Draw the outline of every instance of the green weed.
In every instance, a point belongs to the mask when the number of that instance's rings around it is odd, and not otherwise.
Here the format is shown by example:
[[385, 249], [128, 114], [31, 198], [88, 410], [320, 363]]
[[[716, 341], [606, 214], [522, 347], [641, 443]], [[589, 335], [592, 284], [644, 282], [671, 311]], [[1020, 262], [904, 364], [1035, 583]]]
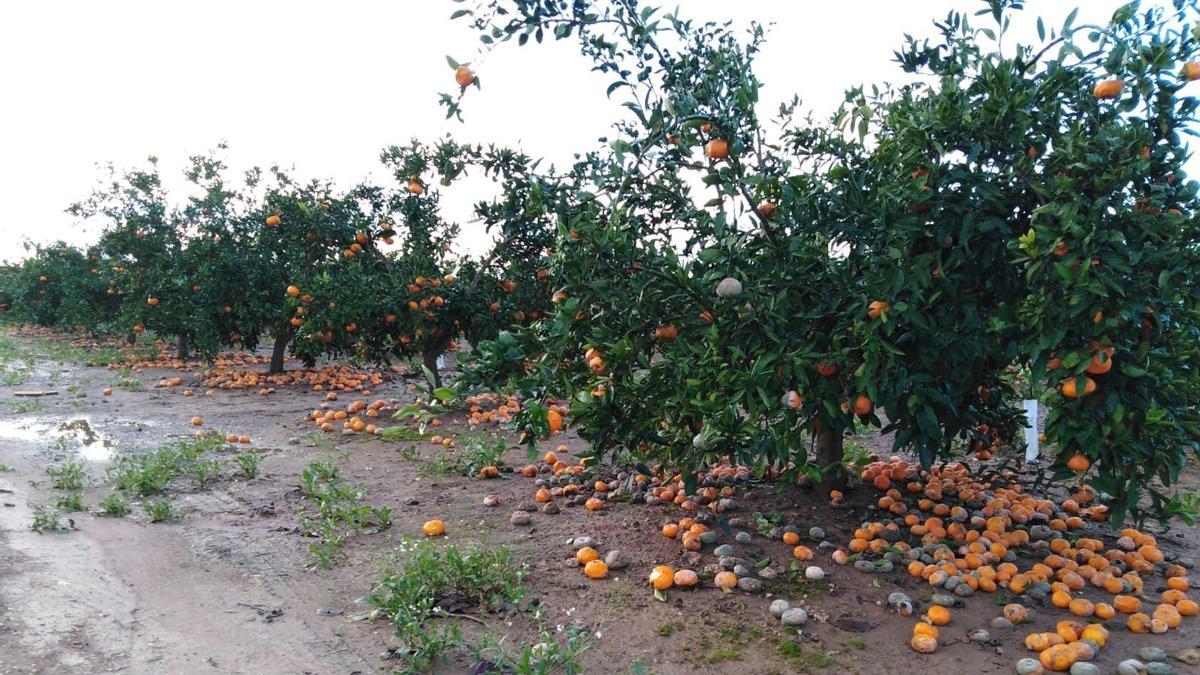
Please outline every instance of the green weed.
[[220, 450], [224, 445], [224, 438], [218, 435], [205, 435], [194, 438], [179, 440], [147, 453], [118, 456], [108, 470], [108, 477], [118, 488], [142, 496], [151, 496], [164, 492], [175, 478], [184, 475], [194, 478], [202, 489], [219, 475], [219, 463], [214, 460], [200, 460], [201, 455]]
[[426, 540], [413, 544], [405, 539], [397, 552], [383, 561], [381, 577], [366, 600], [374, 608], [371, 615], [388, 617], [395, 625], [395, 636], [408, 649], [398, 657], [403, 660], [406, 672], [425, 672], [438, 663], [447, 663], [452, 651], [463, 644], [458, 624], [448, 620], [454, 616], [444, 605], [451, 606], [456, 613], [471, 608], [487, 607], [493, 603], [517, 604], [529, 591], [522, 585], [524, 574], [506, 549], [488, 549], [479, 547], [464, 552], [454, 546], [439, 547]]
[[428, 476], [449, 475], [463, 475], [469, 477], [477, 476], [480, 470], [486, 466], [497, 466], [507, 447], [506, 442], [500, 437], [480, 434], [462, 437], [462, 449], [441, 454], [431, 459], [420, 468], [421, 473]]
[[337, 480], [341, 474], [340, 468], [327, 459], [311, 463], [301, 472], [301, 492], [308, 497], [313, 497], [320, 491], [322, 484], [330, 483]]
[[799, 643], [791, 640], [781, 640], [778, 644], [776, 650], [779, 655], [786, 659], [795, 670], [806, 671], [811, 668], [822, 669], [832, 666], [835, 662], [831, 657], [815, 649], [809, 650]]
[[114, 493], [106, 497], [97, 504], [98, 511], [101, 515], [111, 517], [123, 517], [130, 512], [128, 501], [118, 494]]
[[154, 451], [147, 454], [118, 456], [108, 470], [108, 477], [117, 487], [143, 497], [162, 493], [179, 471], [175, 453], [167, 451]]
[[57, 507], [43, 505], [33, 506], [33, 519], [31, 525], [31, 529], [35, 532], [41, 533], [46, 532], [60, 532], [67, 531], [68, 528], [62, 519], [61, 513]]
[[44, 408], [38, 399], [14, 399], [10, 401], [10, 410], [15, 414], [24, 414], [42, 412]]
[[417, 461], [420, 457], [420, 451], [416, 445], [410, 445], [396, 449], [401, 459], [407, 461], [412, 462]]
[[755, 512], [751, 515], [755, 522], [755, 526], [758, 533], [762, 537], [767, 538], [771, 530], [775, 527], [783, 523], [783, 515], [779, 513], [772, 514], [769, 518], [764, 516], [761, 512]]
[[87, 478], [86, 470], [82, 462], [76, 459], [68, 459], [60, 464], [46, 468], [46, 473], [50, 478], [54, 489], [73, 491], [82, 489]]
[[477, 476], [482, 468], [486, 466], [497, 466], [507, 447], [505, 440], [496, 436], [480, 435], [472, 435], [464, 438], [460, 454], [463, 474], [470, 477]]
[[428, 437], [421, 432], [402, 426], [391, 426], [381, 430], [379, 436], [382, 440], [389, 442], [423, 441]]
[[252, 480], [257, 477], [260, 458], [259, 454], [254, 453], [239, 454], [234, 458], [243, 476], [248, 480]]
[[[514, 648], [506, 646], [507, 637], [496, 639], [490, 634], [485, 635], [478, 649], [479, 653], [488, 657], [500, 672], [522, 675], [548, 675], [555, 673], [574, 675], [584, 672], [579, 662], [580, 657], [594, 645], [591, 632], [575, 626], [564, 627], [558, 634], [541, 625], [537, 641]], [[560, 635], [566, 635], [561, 641]]]
[[138, 391], [142, 390], [144, 386], [141, 380], [133, 377], [119, 377], [115, 383], [115, 387], [128, 391]]
[[74, 512], [83, 511], [82, 494], [78, 492], [70, 492], [66, 494], [58, 496], [53, 505], [62, 512]]
[[373, 507], [363, 502], [363, 492], [354, 485], [338, 481], [341, 474], [340, 469], [328, 460], [310, 463], [301, 473], [301, 492], [310, 501], [298, 514], [300, 527], [306, 535], [318, 539], [308, 547], [314, 558], [314, 567], [331, 568], [341, 556], [341, 548], [352, 534], [377, 532], [391, 525], [391, 510], [387, 507]]
[[30, 378], [31, 370], [19, 367], [6, 371], [0, 378], [0, 382], [6, 386], [13, 387], [18, 386], [26, 382]]
[[173, 500], [167, 497], [157, 499], [144, 501], [142, 505], [144, 511], [152, 523], [165, 522], [170, 522], [178, 518], [179, 514], [173, 504]]
[[197, 483], [198, 489], [203, 489], [207, 487], [210, 482], [219, 477], [220, 471], [220, 463], [214, 459], [200, 460], [199, 459], [184, 464], [183, 469], [186, 475], [194, 479]]

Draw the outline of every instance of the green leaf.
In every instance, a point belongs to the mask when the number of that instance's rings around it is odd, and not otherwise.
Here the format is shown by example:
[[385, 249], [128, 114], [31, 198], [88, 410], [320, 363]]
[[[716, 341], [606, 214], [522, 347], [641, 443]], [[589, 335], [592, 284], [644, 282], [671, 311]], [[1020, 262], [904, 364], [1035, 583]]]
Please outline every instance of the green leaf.
[[1069, 32], [1071, 27], [1075, 20], [1077, 16], [1078, 12], [1078, 7], [1075, 7], [1067, 16], [1064, 22], [1062, 31], [1064, 34]]
[[433, 396], [443, 403], [450, 401], [454, 398], [454, 391], [447, 387], [440, 387], [432, 391]]

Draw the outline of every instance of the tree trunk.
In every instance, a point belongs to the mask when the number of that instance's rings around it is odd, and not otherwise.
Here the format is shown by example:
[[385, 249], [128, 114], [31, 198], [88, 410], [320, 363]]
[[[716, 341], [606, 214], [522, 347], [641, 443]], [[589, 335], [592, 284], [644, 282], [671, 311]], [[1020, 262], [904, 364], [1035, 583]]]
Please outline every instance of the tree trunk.
[[437, 367], [437, 363], [438, 357], [444, 353], [447, 347], [452, 340], [452, 334], [448, 331], [439, 331], [429, 338], [422, 351], [423, 364], [433, 375], [435, 387], [442, 387], [442, 379]]
[[137, 340], [137, 334], [131, 331], [127, 334], [126, 339], [127, 346], [131, 347], [135, 345]]
[[846, 483], [846, 477], [843, 463], [843, 445], [844, 437], [841, 431], [834, 430], [824, 425], [822, 429], [816, 436], [815, 448], [816, 460], [822, 471], [821, 490], [824, 496], [831, 490], [844, 490]]
[[285, 327], [277, 328], [274, 333], [275, 337], [269, 369], [269, 374], [275, 374], [282, 373], [284, 369], [284, 362], [289, 344], [293, 335], [294, 331], [290, 325]]
[[436, 387], [441, 387], [442, 383], [440, 372], [439, 373], [437, 362], [440, 354], [431, 350], [427, 350], [422, 354], [423, 364], [433, 375], [433, 385]]
[[181, 361], [187, 360], [189, 356], [188, 348], [189, 347], [187, 333], [180, 333], [177, 337], [177, 359]]

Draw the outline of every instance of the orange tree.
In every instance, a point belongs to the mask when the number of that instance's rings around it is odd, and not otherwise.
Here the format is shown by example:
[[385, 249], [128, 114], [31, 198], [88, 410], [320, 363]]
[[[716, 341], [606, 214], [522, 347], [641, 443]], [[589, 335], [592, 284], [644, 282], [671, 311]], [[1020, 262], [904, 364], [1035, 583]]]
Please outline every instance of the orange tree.
[[118, 175], [112, 167], [108, 167], [108, 182], [99, 188], [86, 200], [72, 206], [68, 211], [80, 217], [102, 217], [109, 220], [99, 242], [100, 253], [110, 262], [113, 276], [110, 281], [115, 295], [121, 299], [116, 320], [120, 327], [132, 336], [147, 328], [165, 336], [179, 336], [181, 344], [185, 346], [191, 293], [179, 266], [185, 242], [182, 236], [179, 222], [169, 206], [157, 167], [157, 159], [152, 156], [146, 169], [134, 169]]
[[[1175, 3], [1177, 9], [1122, 7], [1108, 25], [1079, 27], [1049, 42], [1041, 51], [1058, 48], [1057, 55], [1040, 64], [1033, 53], [1012, 66], [1018, 93], [1038, 114], [1028, 129], [1026, 159], [1013, 150], [1010, 181], [1024, 190], [1024, 198], [1012, 200], [1029, 218], [1008, 242], [1010, 257], [1023, 275], [1025, 295], [1002, 316], [1005, 323], [1018, 328], [1023, 355], [1030, 361], [1036, 381], [1056, 390], [1045, 434], [1061, 451], [1055, 463], [1060, 478], [1094, 466], [1091, 484], [1112, 497], [1108, 503], [1117, 517], [1144, 514], [1147, 494], [1151, 513], [1191, 516], [1181, 501], [1160, 488], [1174, 483], [1188, 456], [1200, 449], [1200, 421], [1194, 408], [1200, 388], [1198, 369], [1198, 206], [1196, 183], [1185, 179], [1183, 165], [1189, 154], [1182, 139], [1194, 133], [1197, 85], [1188, 83], [1200, 77], [1196, 23], [1199, 16], [1193, 3]], [[994, 82], [1007, 74], [981, 69], [978, 80]]]
[[385, 321], [376, 281], [387, 276], [390, 263], [378, 246], [396, 235], [390, 220], [390, 197], [380, 188], [362, 185], [340, 194], [330, 183], [316, 180], [301, 183], [277, 168], [272, 170], [273, 181], [247, 221], [248, 288], [253, 289], [239, 301], [247, 316], [254, 317], [242, 333], [269, 333], [273, 341], [271, 372], [281, 372], [289, 346], [294, 354], [310, 365], [322, 355], [357, 355], [377, 358], [388, 349], [372, 337], [382, 335]]
[[[925, 464], [955, 448], [1012, 434], [1019, 422], [1004, 372], [1011, 363], [1031, 362], [1036, 382], [1045, 383], [1053, 351], [1072, 372], [1083, 373], [1096, 352], [1139, 355], [1127, 368], [1106, 369], [1103, 395], [1055, 404], [1047, 430], [1066, 458], [1080, 452], [1099, 460], [1095, 485], [1120, 498], [1115, 515], [1133, 508], [1152, 475], [1169, 483], [1193, 443], [1194, 348], [1184, 346], [1195, 330], [1192, 285], [1195, 227], [1188, 208], [1195, 191], [1181, 179], [1182, 141], [1195, 104], [1177, 93], [1191, 75], [1194, 40], [1181, 18], [1122, 9], [1108, 26], [1072, 27], [1008, 56], [997, 47], [1016, 3], [992, 1], [978, 14], [994, 24], [975, 29], [967, 15], [953, 13], [941, 26], [942, 41], [909, 45], [897, 56], [906, 71], [927, 76], [911, 86], [850, 95], [830, 127], [797, 123], [794, 104], [782, 106], [774, 129], [760, 123], [755, 109], [761, 85], [751, 70], [763, 33], [754, 25], [745, 44], [722, 26], [689, 22], [627, 0], [571, 5], [495, 0], [468, 11], [485, 44], [546, 34], [576, 38], [628, 110], [608, 145], [585, 155], [558, 183], [561, 241], [555, 259], [562, 303], [528, 350], [542, 353], [539, 385], [572, 393], [576, 426], [601, 451], [626, 448], [694, 467], [725, 457], [780, 469], [787, 463], [836, 485], [843, 437], [861, 419], [894, 432], [895, 447], [915, 449]], [[1139, 83], [1115, 107], [1095, 85], [1108, 71]], [[535, 406], [523, 420], [527, 431], [546, 430]], [[815, 464], [804, 448], [815, 437]]]
[[[1007, 3], [990, 3], [980, 28], [956, 13], [939, 26], [941, 40], [932, 45], [910, 41], [897, 57], [905, 72], [922, 75], [924, 83], [869, 97], [856, 90], [837, 122], [859, 128], [876, 142], [869, 152], [857, 152], [829, 171], [831, 217], [855, 225], [841, 230], [852, 254], [865, 251], [864, 281], [890, 308], [879, 337], [902, 349], [878, 351], [888, 386], [901, 396], [880, 396], [899, 444], [921, 433], [922, 415], [932, 411], [945, 430], [959, 422], [986, 423], [1010, 437], [1012, 416], [957, 416], [955, 411], [985, 411], [1006, 379], [994, 377], [998, 368], [1012, 362], [1031, 366], [1033, 381], [1026, 396], [1055, 388], [1045, 434], [1058, 449], [1054, 464], [1059, 479], [1098, 460], [1091, 484], [1110, 496], [1115, 517], [1138, 511], [1138, 498], [1149, 495], [1153, 512], [1167, 516], [1181, 513], [1181, 504], [1153, 488], [1152, 478], [1171, 484], [1195, 443], [1196, 417], [1187, 402], [1196, 390], [1194, 348], [1188, 346], [1196, 325], [1190, 280], [1196, 262], [1195, 225], [1185, 214], [1196, 190], [1176, 180], [1185, 152], [1180, 140], [1193, 120], [1195, 101], [1178, 95], [1191, 76], [1195, 38], [1182, 28], [1195, 11], [1169, 16], [1161, 7], [1139, 16], [1127, 5], [1105, 26], [1074, 26], [1072, 18], [1048, 40], [1038, 20], [1042, 43], [1005, 56], [986, 48], [1004, 38], [1010, 19]], [[1143, 316], [1163, 307], [1173, 319], [1158, 335]], [[1138, 80], [1141, 89], [1120, 97], [1122, 79]], [[1127, 368], [1112, 368], [1118, 351], [1128, 355]], [[1095, 398], [1080, 394], [1099, 383], [1103, 388]]]
[[[251, 243], [258, 226], [253, 192], [258, 184], [260, 173], [256, 168], [248, 171], [244, 185], [236, 186], [227, 179], [227, 167], [216, 153], [192, 156], [185, 174], [191, 193], [178, 211], [179, 232], [185, 243], [176, 262], [175, 274], [181, 275], [186, 294], [180, 304], [166, 309], [186, 312], [185, 335], [179, 341], [181, 358], [186, 358], [189, 343], [208, 356], [226, 347], [256, 348], [260, 339], [261, 325], [254, 300], [270, 292], [257, 285], [253, 273], [263, 261], [254, 259]], [[276, 300], [283, 294], [275, 292]]]
[[[485, 42], [552, 32], [557, 37], [578, 36], [583, 53], [595, 61], [595, 69], [616, 78], [607, 92], [628, 96], [622, 103], [631, 114], [618, 122], [608, 145], [586, 154], [558, 181], [560, 244], [556, 253], [558, 311], [541, 336], [541, 384], [573, 394], [575, 426], [601, 452], [624, 448], [675, 464], [696, 467], [727, 457], [765, 469], [822, 474], [831, 485], [840, 482], [841, 439], [860, 417], [872, 420], [877, 383], [863, 342], [883, 316], [867, 314], [870, 297], [859, 272], [860, 256], [830, 256], [829, 245], [837, 237], [823, 224], [821, 196], [828, 187], [813, 170], [822, 164], [818, 155], [850, 152], [853, 146], [821, 132], [811, 133], [818, 148], [801, 157], [769, 141], [756, 112], [760, 84], [750, 68], [763, 38], [757, 26], [745, 45], [717, 24], [698, 25], [625, 2], [564, 6], [525, 2], [485, 3], [472, 14]], [[524, 420], [530, 432], [546, 431], [544, 412], [533, 404]], [[810, 465], [804, 443], [816, 436], [818, 461]]]
[[243, 344], [238, 325], [246, 318], [234, 313], [234, 302], [253, 290], [248, 287], [244, 219], [249, 207], [246, 196], [232, 189], [223, 178], [224, 163], [214, 154], [193, 156], [185, 173], [193, 192], [180, 208], [169, 204], [153, 157], [148, 168], [118, 175], [110, 169], [111, 182], [70, 210], [82, 217], [103, 217], [109, 221], [100, 239], [98, 250], [112, 272], [109, 289], [120, 301], [115, 320], [122, 330], [137, 334], [148, 328], [160, 335], [176, 337], [178, 358], [186, 359], [194, 348], [209, 356], [222, 347]]
[[53, 327], [83, 328], [95, 332], [108, 329], [120, 300], [108, 283], [108, 266], [94, 249], [83, 250], [59, 242], [45, 246], [34, 246], [31, 255], [0, 276], [0, 293], [10, 317], [18, 321]]
[[[400, 235], [399, 250], [390, 256], [389, 276], [384, 282], [385, 335], [400, 355], [419, 355], [436, 384], [441, 385], [435, 361], [461, 337], [475, 344], [494, 337], [506, 327], [524, 325], [543, 317], [550, 305], [549, 253], [555, 235], [554, 222], [544, 198], [543, 183], [530, 159], [521, 153], [502, 148], [463, 145], [447, 140], [428, 146], [415, 142], [406, 147], [392, 146], [381, 157], [404, 187], [396, 196], [395, 212]], [[500, 198], [477, 203], [473, 212], [493, 241], [482, 255], [453, 254], [451, 246], [461, 229], [440, 216], [441, 189], [449, 187], [473, 169], [500, 185]]]
[[[138, 333], [146, 328], [177, 337], [181, 359], [194, 347], [208, 356], [223, 347], [255, 348], [266, 338], [273, 342], [270, 372], [281, 372], [288, 351], [311, 365], [320, 357], [352, 356], [373, 361], [421, 354], [429, 366], [461, 335], [473, 341], [494, 335], [500, 327], [536, 320], [548, 305], [546, 261], [553, 231], [532, 212], [538, 189], [528, 158], [509, 150], [467, 147], [446, 142], [429, 149], [419, 145], [384, 152], [384, 161], [402, 179], [399, 191], [363, 184], [341, 193], [325, 180], [300, 181], [275, 166], [267, 173], [253, 168], [240, 186], [227, 179], [228, 168], [215, 153], [192, 157], [186, 173], [191, 193], [179, 208], [169, 204], [152, 159], [150, 168], [112, 176], [112, 182], [72, 209], [77, 215], [109, 219], [99, 247], [113, 273], [107, 293], [119, 299], [117, 324]], [[425, 172], [445, 186], [474, 166], [508, 186], [501, 201], [479, 203], [475, 212], [488, 228], [502, 222], [494, 247], [482, 258], [451, 256], [450, 245], [459, 230], [439, 218], [437, 189], [427, 189], [417, 176]], [[524, 210], [524, 220], [517, 224], [508, 215]], [[398, 250], [384, 251], [399, 239]]]
[[[1197, 39], [1186, 27], [1198, 17], [1193, 6], [1172, 14], [1159, 7], [1138, 15], [1132, 5], [1119, 9], [1106, 26], [1077, 26], [1069, 17], [1058, 35], [1042, 36], [1042, 43], [1007, 56], [983, 48], [1003, 38], [1008, 25], [1007, 3], [995, 2], [984, 13], [988, 25], [976, 29], [961, 14], [940, 25], [941, 42], [931, 46], [910, 41], [897, 57], [906, 72], [926, 75], [926, 83], [868, 101], [859, 94], [843, 122], [876, 125], [873, 151], [846, 165], [842, 179], [833, 182], [837, 217], [859, 221], [866, 242], [876, 242], [865, 279], [895, 306], [892, 313], [905, 349], [882, 354], [888, 372], [909, 372], [916, 358], [934, 379], [886, 408], [900, 428], [929, 394], [928, 385], [952, 386], [945, 369], [971, 366], [955, 353], [976, 351], [977, 378], [1010, 361], [1031, 366], [1033, 393], [1054, 389], [1045, 433], [1058, 452], [1053, 464], [1060, 480], [1095, 465], [1090, 483], [1107, 495], [1114, 517], [1143, 513], [1138, 500], [1148, 495], [1151, 511], [1159, 516], [1186, 515], [1182, 503], [1154, 486], [1171, 484], [1197, 444], [1198, 420], [1190, 403], [1196, 395], [1196, 258], [1195, 186], [1182, 181], [1183, 139], [1194, 120], [1196, 100], [1181, 94], [1200, 69], [1193, 61]], [[950, 401], [959, 407], [982, 403], [968, 381]]]

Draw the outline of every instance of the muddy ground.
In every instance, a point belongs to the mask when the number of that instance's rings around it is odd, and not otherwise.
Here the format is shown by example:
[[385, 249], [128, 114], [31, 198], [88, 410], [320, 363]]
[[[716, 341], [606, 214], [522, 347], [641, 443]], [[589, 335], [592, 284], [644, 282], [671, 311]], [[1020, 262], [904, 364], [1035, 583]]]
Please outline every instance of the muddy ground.
[[[591, 637], [578, 662], [588, 671], [617, 673], [780, 672], [879, 673], [1008, 673], [1026, 653], [1019, 642], [1033, 629], [1053, 630], [1059, 610], [1034, 610], [1035, 625], [991, 632], [992, 644], [973, 644], [965, 636], [999, 614], [999, 595], [977, 594], [942, 631], [941, 648], [932, 656], [917, 655], [907, 645], [914, 619], [898, 617], [883, 606], [887, 594], [899, 589], [927, 602], [930, 588], [901, 573], [870, 575], [832, 564], [828, 551], [818, 551], [816, 562], [830, 573], [825, 584], [773, 584], [768, 595], [724, 594], [712, 588], [668, 592], [666, 603], [655, 600], [644, 581], [653, 564], [701, 566], [716, 561], [707, 546], [699, 565], [659, 532], [662, 523], [680, 517], [677, 507], [616, 504], [596, 513], [568, 507], [556, 516], [533, 512], [531, 527], [508, 523], [514, 508], [532, 499], [532, 481], [509, 473], [489, 482], [429, 472], [430, 462], [445, 452], [422, 443], [419, 457], [401, 456], [410, 443], [316, 432], [304, 418], [325, 396], [305, 388], [284, 388], [266, 397], [251, 391], [218, 391], [212, 398], [152, 387], [161, 377], [198, 375], [148, 369], [134, 375], [50, 358], [41, 339], [10, 337], [29, 366], [0, 389], [0, 524], [0, 673], [373, 673], [399, 668], [386, 654], [395, 646], [388, 621], [363, 618], [379, 562], [435, 516], [447, 524], [446, 544], [506, 546], [529, 568], [526, 583], [540, 602], [547, 626], [586, 626]], [[203, 491], [182, 480], [171, 488], [183, 516], [171, 523], [152, 523], [138, 506], [122, 519], [75, 511], [65, 532], [32, 532], [34, 506], [55, 500], [44, 469], [73, 455], [85, 460], [91, 479], [83, 500], [89, 509], [114, 490], [104, 474], [115, 453], [139, 453], [197, 432], [189, 420], [199, 414], [204, 429], [252, 436], [251, 450], [263, 456], [255, 479], [238, 478], [229, 466]], [[326, 458], [342, 466], [344, 477], [364, 487], [367, 503], [392, 507], [393, 525], [379, 533], [354, 536], [345, 547], [346, 560], [332, 569], [316, 569], [297, 523], [299, 474], [310, 462]], [[739, 516], [779, 513], [803, 532], [820, 525], [835, 543], [848, 540], [874, 496], [861, 489], [839, 510], [809, 492], [758, 485], [737, 497]], [[1162, 636], [1116, 634], [1098, 661], [1105, 673], [1149, 643], [1173, 652], [1200, 645], [1200, 620], [1185, 621], [1182, 629]], [[603, 552], [620, 548], [630, 564], [601, 582], [583, 578], [567, 540], [578, 534], [594, 537]], [[484, 625], [462, 622], [468, 642], [487, 632], [517, 645], [539, 640], [529, 617], [490, 614], [478, 613]], [[772, 618], [766, 606], [779, 595], [808, 608], [812, 618], [799, 635]], [[787, 567], [791, 547], [757, 536], [738, 553]], [[1197, 560], [1200, 544], [1195, 529], [1182, 528], [1162, 537], [1167, 554]], [[411, 400], [410, 382], [399, 377], [374, 391], [371, 398]], [[473, 664], [470, 654], [455, 653], [439, 672], [467, 672]], [[543, 444], [544, 451], [564, 443], [575, 453], [584, 447], [570, 432]], [[440, 431], [454, 435], [467, 429], [461, 418], [450, 417]], [[512, 446], [504, 460], [520, 467], [525, 452]], [[29, 398], [15, 392], [52, 389], [57, 395]], [[489, 510], [480, 503], [491, 492], [503, 503]], [[1176, 673], [1200, 671], [1175, 661]], [[867, 438], [866, 445], [884, 447], [885, 440]]]

